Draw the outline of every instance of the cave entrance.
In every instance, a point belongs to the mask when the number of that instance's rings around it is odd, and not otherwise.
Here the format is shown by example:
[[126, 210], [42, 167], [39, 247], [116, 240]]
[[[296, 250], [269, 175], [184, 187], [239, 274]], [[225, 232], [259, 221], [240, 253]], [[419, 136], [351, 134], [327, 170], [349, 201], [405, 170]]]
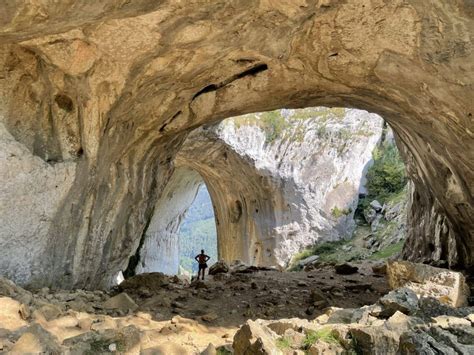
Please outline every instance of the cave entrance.
[[217, 251], [217, 240], [213, 208], [203, 177], [194, 169], [184, 166], [179, 166], [173, 172], [163, 192], [155, 204], [154, 210], [147, 227], [141, 239], [136, 253], [130, 260], [125, 276], [131, 276], [137, 274], [153, 272], [160, 272], [170, 275], [184, 274], [188, 275], [194, 271], [197, 267], [194, 257], [203, 249], [212, 257], [211, 262], [215, 262], [218, 256]]
[[228, 118], [213, 126], [197, 129], [190, 133], [174, 159], [175, 168], [155, 206], [153, 214], [135, 255], [130, 261], [128, 275], [158, 271], [169, 275], [197, 273], [197, 264], [193, 259], [203, 248], [211, 258], [209, 265], [220, 259], [230, 262], [238, 259], [249, 265], [299, 269], [308, 256], [317, 255], [324, 259], [340, 262], [362, 259], [384, 259], [401, 251], [406, 233], [408, 182], [403, 161], [397, 147], [401, 143], [387, 124], [380, 116], [361, 110], [341, 108], [314, 107], [302, 109], [283, 109]]
[[215, 263], [218, 259], [217, 236], [216, 226], [213, 205], [206, 184], [202, 183], [199, 187], [195, 198], [186, 213], [178, 233], [179, 237], [179, 274], [187, 275], [191, 274], [196, 275], [198, 271], [198, 265], [194, 258], [203, 248], [207, 255], [211, 257], [209, 265]]

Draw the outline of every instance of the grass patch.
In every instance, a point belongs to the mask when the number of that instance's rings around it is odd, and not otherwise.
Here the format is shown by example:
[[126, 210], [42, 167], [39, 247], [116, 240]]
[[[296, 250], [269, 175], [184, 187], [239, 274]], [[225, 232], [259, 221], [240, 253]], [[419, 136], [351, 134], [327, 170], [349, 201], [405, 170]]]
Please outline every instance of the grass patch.
[[343, 245], [347, 243], [347, 241], [343, 240], [332, 242], [325, 242], [321, 244], [308, 248], [294, 255], [291, 262], [290, 271], [295, 271], [299, 269], [298, 262], [310, 256], [317, 255], [321, 258], [319, 260], [324, 262], [331, 261], [336, 261], [336, 259], [332, 256], [338, 254], [337, 249]]
[[232, 353], [232, 352], [224, 347], [220, 347], [216, 349], [216, 355], [231, 355]]
[[349, 215], [352, 211], [352, 209], [350, 208], [345, 208], [341, 209], [336, 206], [331, 211], [332, 216], [336, 218], [340, 218], [340, 217]]
[[283, 336], [283, 337], [278, 338], [276, 342], [276, 346], [281, 350], [286, 350], [291, 348], [292, 344], [291, 345], [291, 340], [288, 338]]
[[[322, 107], [320, 108], [308, 108], [296, 110], [284, 117], [281, 110], [278, 110], [244, 115], [232, 118], [232, 120], [237, 128], [245, 125], [249, 126], [253, 125], [259, 127], [265, 132], [266, 138], [266, 143], [270, 144], [278, 139], [289, 140], [300, 142], [304, 141], [305, 132], [304, 128], [295, 124], [308, 120], [314, 120], [320, 124], [317, 133], [319, 138], [326, 137], [326, 123], [330, 120], [340, 120], [344, 119], [346, 112], [346, 108], [330, 108]], [[338, 133], [339, 137], [350, 139], [351, 134], [350, 130], [344, 129]]]
[[317, 331], [312, 331], [308, 330], [304, 339], [303, 342], [302, 346], [303, 350], [307, 350], [314, 344], [319, 340], [320, 340], [327, 343], [334, 344], [339, 344], [339, 341], [330, 328], [323, 328]]
[[378, 251], [370, 256], [370, 259], [373, 260], [386, 259], [398, 253], [402, 250], [404, 243], [404, 241], [400, 241], [400, 242], [390, 245], [379, 251]]

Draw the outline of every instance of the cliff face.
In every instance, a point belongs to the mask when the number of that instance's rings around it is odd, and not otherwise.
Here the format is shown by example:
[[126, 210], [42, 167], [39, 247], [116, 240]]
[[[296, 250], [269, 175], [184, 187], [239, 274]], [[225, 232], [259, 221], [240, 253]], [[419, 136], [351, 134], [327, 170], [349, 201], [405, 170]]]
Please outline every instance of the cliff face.
[[372, 151], [381, 137], [383, 120], [379, 116], [358, 110], [330, 109], [321, 107], [301, 110], [285, 110], [243, 116], [229, 119], [214, 127], [196, 130], [190, 134], [177, 155], [176, 165], [182, 167], [176, 170], [155, 208], [151, 224], [146, 233], [137, 272], [151, 271], [178, 272], [178, 260], [170, 257], [177, 254], [177, 231], [187, 209], [191, 204], [196, 193], [199, 173], [206, 184], [214, 204], [217, 232], [219, 257], [228, 261], [239, 259], [249, 264], [286, 267], [292, 255], [304, 247], [321, 241], [334, 240], [350, 236], [354, 227], [353, 215], [356, 208], [364, 172], [371, 159]]
[[227, 120], [214, 129], [201, 130], [190, 135], [177, 155], [177, 164], [190, 166], [201, 174], [206, 182], [215, 207], [220, 256], [226, 260], [241, 259], [248, 263], [285, 266], [292, 255], [303, 247], [324, 240], [336, 240], [350, 235], [354, 226], [353, 216], [358, 200], [358, 193], [364, 169], [371, 159], [371, 153], [381, 135], [382, 121], [379, 116], [362, 111], [319, 108], [321, 109], [287, 110], [245, 116]]
[[[61, 2], [1, 2], [0, 14], [0, 120], [15, 141], [8, 140], [8, 145], [24, 148], [24, 158], [38, 163], [35, 174], [27, 173], [32, 184], [22, 214], [32, 226], [41, 226], [41, 230], [15, 225], [1, 235], [0, 260], [7, 260], [27, 245], [36, 251], [24, 260], [24, 272], [17, 274], [18, 262], [2, 264], [1, 272], [24, 284], [95, 288], [108, 285], [117, 272], [125, 268], [151, 218], [154, 207], [173, 171], [171, 163], [189, 130], [233, 116], [288, 107], [293, 108], [325, 106], [355, 107], [378, 113], [389, 122], [404, 147], [416, 193], [408, 230], [421, 259], [431, 260], [447, 254], [450, 266], [469, 267], [474, 265], [474, 167], [472, 103], [473, 67], [473, 8], [469, 1], [342, 1], [200, 1], [135, 1], [131, 2], [70, 0]], [[11, 191], [2, 191], [1, 228], [10, 225], [17, 202]], [[23, 175], [2, 162], [0, 175], [4, 186], [22, 186]], [[438, 243], [441, 253], [428, 247], [432, 229], [443, 224]], [[43, 199], [39, 186], [46, 186], [51, 196]], [[55, 186], [53, 175], [65, 183]], [[3, 161], [19, 158], [3, 155]]]

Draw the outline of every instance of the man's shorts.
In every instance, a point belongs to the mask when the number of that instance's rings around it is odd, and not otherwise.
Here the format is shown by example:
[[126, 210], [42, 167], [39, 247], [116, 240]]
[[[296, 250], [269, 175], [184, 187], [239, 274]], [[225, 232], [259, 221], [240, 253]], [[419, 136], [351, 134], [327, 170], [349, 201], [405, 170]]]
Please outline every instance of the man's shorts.
[[208, 267], [207, 264], [208, 263], [203, 263], [205, 264], [199, 264], [199, 270], [206, 269]]

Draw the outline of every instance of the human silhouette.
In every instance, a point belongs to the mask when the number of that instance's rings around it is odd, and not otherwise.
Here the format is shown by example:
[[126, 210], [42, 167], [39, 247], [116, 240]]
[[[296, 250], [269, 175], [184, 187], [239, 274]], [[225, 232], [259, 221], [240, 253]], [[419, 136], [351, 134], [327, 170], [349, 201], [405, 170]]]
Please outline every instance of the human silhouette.
[[204, 250], [201, 250], [201, 253], [196, 256], [195, 259], [198, 263], [199, 265], [198, 276], [198, 280], [201, 273], [202, 270], [202, 280], [204, 280], [205, 274], [205, 269], [208, 267], [207, 262], [210, 258], [209, 256], [205, 254]]

